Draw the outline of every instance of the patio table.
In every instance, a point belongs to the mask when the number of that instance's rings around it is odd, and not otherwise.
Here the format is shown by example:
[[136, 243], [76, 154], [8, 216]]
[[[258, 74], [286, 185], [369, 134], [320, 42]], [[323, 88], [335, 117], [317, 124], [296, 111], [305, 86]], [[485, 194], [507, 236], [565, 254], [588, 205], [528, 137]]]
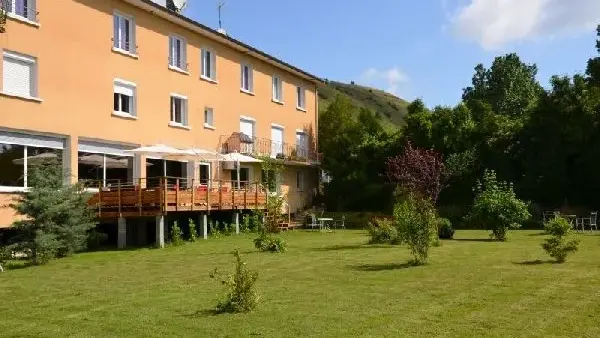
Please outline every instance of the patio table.
[[321, 231], [325, 229], [325, 230], [329, 230], [328, 229], [326, 226], [326, 222], [332, 222], [335, 220], [332, 218], [320, 218], [316, 219], [318, 220], [320, 225], [320, 229]]

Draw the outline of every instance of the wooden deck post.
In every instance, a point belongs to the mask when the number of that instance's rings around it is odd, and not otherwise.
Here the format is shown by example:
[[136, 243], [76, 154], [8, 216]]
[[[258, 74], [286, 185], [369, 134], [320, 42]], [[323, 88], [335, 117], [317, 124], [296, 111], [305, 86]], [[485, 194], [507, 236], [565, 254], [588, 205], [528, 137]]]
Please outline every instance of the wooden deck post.
[[166, 177], [162, 177], [160, 182], [161, 190], [162, 207], [161, 208], [163, 213], [166, 214], [167, 212], [167, 191], [168, 187], [167, 186], [167, 182]]
[[219, 209], [222, 209], [222, 181], [219, 181]]
[[232, 184], [232, 188], [231, 192], [232, 190], [231, 198], [232, 196], [231, 203], [231, 208], [234, 209], [235, 209], [236, 205], [235, 200], [235, 189], [233, 189], [233, 181]]
[[255, 210], [258, 210], [258, 204], [259, 188], [259, 183], [257, 182], [254, 184], [256, 185], [255, 194], [255, 202], [254, 204]]
[[118, 199], [118, 211], [119, 217], [122, 217], [122, 205], [121, 201], [122, 197], [121, 192], [121, 183], [120, 178], [117, 182], [118, 186], [117, 185]]
[[208, 182], [207, 188], [206, 203], [206, 209], [208, 213], [210, 210], [210, 196], [212, 184], [210, 179]]
[[195, 198], [195, 194], [194, 179], [192, 179], [192, 185], [191, 202], [191, 210], [194, 211]]
[[138, 178], [138, 206], [139, 214], [141, 217], [142, 213], [143, 206], [142, 195], [142, 178]]
[[179, 188], [180, 180], [178, 177], [176, 180], [175, 192], [176, 191], [175, 201], [176, 205], [175, 206], [175, 210], [178, 211], [179, 207]]
[[244, 209], [247, 209], [247, 195], [248, 187], [247, 185], [245, 189], [244, 187]]

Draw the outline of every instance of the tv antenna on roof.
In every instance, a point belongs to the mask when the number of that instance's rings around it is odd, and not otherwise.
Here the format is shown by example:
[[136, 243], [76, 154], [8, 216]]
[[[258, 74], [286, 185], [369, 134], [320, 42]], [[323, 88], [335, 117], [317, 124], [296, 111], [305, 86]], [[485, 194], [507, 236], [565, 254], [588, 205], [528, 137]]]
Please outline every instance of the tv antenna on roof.
[[219, 1], [218, 4], [218, 10], [219, 26], [219, 30], [222, 30], [222, 24], [221, 15], [222, 9], [226, 3], [225, 1]]

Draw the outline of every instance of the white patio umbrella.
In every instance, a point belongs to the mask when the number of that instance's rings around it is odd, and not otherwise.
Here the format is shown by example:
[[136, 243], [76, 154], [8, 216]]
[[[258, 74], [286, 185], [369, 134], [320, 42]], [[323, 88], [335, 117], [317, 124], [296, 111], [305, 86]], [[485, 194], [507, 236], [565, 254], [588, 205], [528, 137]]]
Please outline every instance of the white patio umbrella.
[[214, 151], [198, 148], [190, 148], [192, 149], [187, 149], [182, 151], [188, 156], [190, 156], [194, 159], [198, 159], [200, 160], [209, 162], [223, 160], [223, 155], [220, 154]]
[[179, 157], [189, 155], [185, 151], [162, 144], [155, 144], [157, 145], [145, 146], [130, 150], [126, 150], [126, 152], [137, 154], [144, 155], [152, 157], [165, 158]]

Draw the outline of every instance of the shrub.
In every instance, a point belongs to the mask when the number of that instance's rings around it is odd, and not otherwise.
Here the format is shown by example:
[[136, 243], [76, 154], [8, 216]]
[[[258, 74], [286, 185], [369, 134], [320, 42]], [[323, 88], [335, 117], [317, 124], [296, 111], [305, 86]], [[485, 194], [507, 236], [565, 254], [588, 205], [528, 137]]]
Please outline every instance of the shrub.
[[[224, 299], [219, 301], [215, 309], [219, 313], [233, 313], [248, 312], [254, 309], [257, 305], [260, 298], [254, 287], [256, 281], [258, 277], [258, 273], [247, 269], [246, 264], [242, 259], [238, 250], [235, 250], [234, 255], [236, 258], [236, 269], [234, 274], [225, 277], [221, 282], [227, 289], [227, 293]], [[209, 276], [216, 279], [220, 272], [216, 268]]]
[[5, 268], [7, 262], [12, 258], [12, 253], [9, 247], [5, 246], [0, 246], [0, 272], [4, 272], [4, 266]]
[[191, 242], [195, 242], [197, 241], [199, 236], [198, 233], [197, 227], [194, 221], [190, 217], [189, 222], [189, 241]]
[[424, 264], [427, 262], [429, 246], [437, 240], [437, 229], [435, 212], [432, 203], [427, 199], [420, 198], [414, 195], [409, 195], [404, 201], [397, 204], [394, 209], [394, 216], [401, 242], [407, 244], [414, 258], [413, 263], [418, 264]]
[[438, 235], [440, 239], [453, 239], [453, 238], [455, 231], [452, 227], [451, 221], [449, 219], [445, 218], [438, 218], [437, 221], [438, 231]]
[[274, 235], [269, 233], [263, 232], [259, 237], [254, 240], [255, 247], [259, 250], [265, 252], [275, 252], [282, 253], [287, 250], [285, 242], [280, 238]]
[[176, 220], [171, 228], [171, 244], [174, 246], [178, 246], [184, 244], [182, 232], [179, 226], [177, 221]]
[[523, 222], [527, 221], [531, 217], [528, 208], [528, 204], [517, 198], [514, 192], [512, 184], [504, 182], [498, 182], [494, 171], [490, 171], [486, 170], [482, 181], [479, 181], [475, 189], [476, 195], [474, 202], [473, 208], [467, 216], [467, 221], [477, 227], [483, 227], [491, 231], [491, 237], [501, 241], [506, 241], [508, 230], [519, 228]]
[[384, 218], [374, 218], [369, 222], [368, 229], [369, 235], [370, 237], [369, 244], [400, 244], [400, 240], [398, 234], [398, 232], [392, 219]]
[[214, 222], [210, 222], [209, 225], [209, 231], [211, 236], [217, 238], [221, 235], [221, 233], [219, 229], [219, 224], [217, 221], [216, 224]]
[[565, 219], [561, 217], [556, 217], [545, 224], [545, 231], [553, 237], [545, 240], [545, 243], [542, 244], [542, 248], [553, 258], [559, 263], [562, 263], [566, 261], [567, 256], [570, 252], [574, 252], [578, 250], [579, 240], [566, 240], [572, 231], [570, 223]]
[[65, 186], [63, 182], [64, 177], [60, 163], [54, 158], [49, 160], [32, 164], [28, 170], [27, 177], [30, 189], [16, 198], [16, 202], [10, 205], [16, 212], [24, 217], [13, 223], [14, 237], [11, 244], [12, 249], [26, 253], [29, 260], [34, 264], [43, 264], [56, 257], [63, 257], [86, 249], [88, 231], [96, 226], [94, 213], [87, 204], [89, 194], [85, 193], [83, 185], [77, 184]]
[[249, 214], [244, 215], [242, 220], [241, 227], [240, 231], [246, 233], [254, 233], [259, 232], [263, 225], [262, 220], [262, 212], [254, 210]]

